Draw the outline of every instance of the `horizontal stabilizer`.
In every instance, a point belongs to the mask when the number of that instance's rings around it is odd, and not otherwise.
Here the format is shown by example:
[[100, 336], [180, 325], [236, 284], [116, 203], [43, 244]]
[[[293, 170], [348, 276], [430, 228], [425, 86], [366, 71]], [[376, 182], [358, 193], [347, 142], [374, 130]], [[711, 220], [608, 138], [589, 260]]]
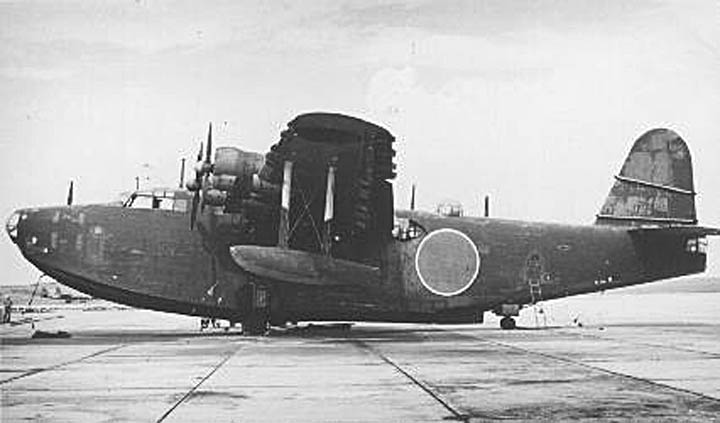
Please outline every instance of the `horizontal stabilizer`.
[[649, 234], [654, 233], [654, 234], [683, 235], [698, 237], [711, 236], [720, 236], [720, 228], [713, 228], [698, 226], [640, 226], [629, 230], [630, 233], [644, 234], [643, 233]]
[[380, 273], [379, 268], [323, 255], [294, 250], [275, 247], [266, 247], [243, 245], [230, 247], [230, 253], [236, 264], [246, 271], [261, 278], [265, 278], [287, 283], [296, 284], [322, 286], [360, 286], [369, 287], [379, 280]]

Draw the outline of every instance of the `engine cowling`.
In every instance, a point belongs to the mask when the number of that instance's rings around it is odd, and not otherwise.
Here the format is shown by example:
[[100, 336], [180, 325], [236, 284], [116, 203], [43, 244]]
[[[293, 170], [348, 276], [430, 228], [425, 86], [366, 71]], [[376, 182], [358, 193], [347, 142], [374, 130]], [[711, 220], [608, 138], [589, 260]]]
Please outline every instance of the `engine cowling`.
[[238, 178], [246, 178], [250, 179], [252, 175], [258, 173], [263, 166], [265, 160], [263, 154], [244, 151], [235, 147], [220, 147], [216, 149], [213, 174], [217, 176], [222, 175], [234, 176]]
[[265, 203], [267, 198], [274, 198], [275, 194], [279, 193], [279, 188], [260, 179], [258, 175], [265, 164], [266, 160], [263, 154], [244, 151], [235, 147], [218, 147], [216, 151], [209, 185], [204, 200], [206, 204], [218, 207], [225, 207], [225, 212], [238, 212], [242, 209], [249, 207], [254, 208]]
[[204, 198], [205, 203], [211, 206], [225, 206], [227, 199], [228, 195], [226, 191], [222, 191], [218, 189], [212, 188], [214, 189], [209, 189], [205, 195], [205, 200]]

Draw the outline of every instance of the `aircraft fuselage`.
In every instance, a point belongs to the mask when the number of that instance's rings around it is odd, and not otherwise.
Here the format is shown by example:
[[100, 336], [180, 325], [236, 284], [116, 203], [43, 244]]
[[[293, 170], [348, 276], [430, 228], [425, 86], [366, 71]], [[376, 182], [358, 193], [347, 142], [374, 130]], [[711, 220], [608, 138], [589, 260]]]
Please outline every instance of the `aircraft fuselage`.
[[[421, 322], [480, 322], [484, 311], [496, 310], [504, 304], [522, 305], [565, 296], [614, 288], [704, 271], [706, 256], [702, 249], [687, 249], [688, 242], [703, 243], [688, 235], [660, 237], [656, 239], [639, 238], [623, 227], [602, 225], [582, 226], [526, 222], [481, 218], [452, 218], [412, 212], [398, 212], [397, 217], [412, 223], [412, 230], [399, 233], [376, 251], [381, 273], [370, 290], [350, 285], [333, 288], [276, 284], [270, 291], [270, 311], [272, 320], [363, 320]], [[91, 295], [138, 307], [185, 314], [240, 320], [248, 313], [248, 286], [262, 283], [243, 271], [232, 261], [222, 236], [207, 236], [200, 221], [200, 230], [189, 230], [186, 213], [164, 210], [138, 209], [100, 205], [21, 210], [14, 240], [26, 258], [42, 271], [64, 284]], [[241, 223], [215, 215], [218, 233], [242, 232]], [[237, 233], [232, 239], [238, 245]]]
[[592, 227], [465, 217], [453, 203], [438, 208], [438, 214], [395, 211], [392, 182], [396, 175], [394, 137], [387, 129], [351, 116], [321, 112], [303, 114], [292, 120], [265, 156], [232, 147], [219, 147], [212, 161], [212, 126], [208, 128], [207, 148], [199, 150], [194, 179], [185, 188], [136, 191], [121, 205], [98, 205], [20, 210], [8, 220], [8, 232], [25, 257], [43, 272], [87, 294], [135, 306], [172, 312], [241, 321], [248, 333], [264, 333], [269, 323], [304, 320], [351, 320], [417, 322], [476, 322], [489, 310], [504, 316], [501, 327], [514, 328], [513, 317], [523, 305], [565, 296], [614, 288], [705, 271], [707, 236], [720, 235], [720, 229], [698, 226], [690, 151], [682, 138], [670, 129], [650, 129], [635, 141]]

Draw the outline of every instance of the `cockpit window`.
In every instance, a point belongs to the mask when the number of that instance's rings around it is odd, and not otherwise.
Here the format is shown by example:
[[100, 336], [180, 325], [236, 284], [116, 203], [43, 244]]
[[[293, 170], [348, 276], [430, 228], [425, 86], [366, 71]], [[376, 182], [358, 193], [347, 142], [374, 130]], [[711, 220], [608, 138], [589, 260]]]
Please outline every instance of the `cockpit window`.
[[685, 251], [689, 253], [696, 254], [707, 254], [707, 238], [703, 237], [697, 238], [691, 238], [686, 241]]
[[127, 203], [126, 202], [126, 207], [138, 209], [153, 209], [153, 198], [150, 196], [148, 196], [133, 194], [129, 199]]
[[171, 190], [164, 190], [143, 191], [138, 191], [134, 192], [128, 197], [123, 206], [124, 207], [136, 209], [148, 209], [174, 211], [183, 213], [187, 211], [187, 199], [179, 192]]
[[395, 239], [401, 241], [407, 241], [418, 238], [424, 235], [427, 231], [421, 225], [412, 219], [404, 218], [396, 218], [394, 224], [392, 234]]
[[447, 217], [463, 217], [464, 213], [462, 204], [455, 202], [444, 202], [437, 205], [436, 212], [439, 215]]

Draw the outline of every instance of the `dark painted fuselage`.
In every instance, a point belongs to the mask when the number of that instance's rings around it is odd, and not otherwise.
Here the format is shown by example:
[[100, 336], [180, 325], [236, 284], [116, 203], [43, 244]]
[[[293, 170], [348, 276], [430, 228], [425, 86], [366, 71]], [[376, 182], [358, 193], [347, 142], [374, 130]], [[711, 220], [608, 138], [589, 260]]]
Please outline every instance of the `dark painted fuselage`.
[[413, 223], [415, 230], [411, 236], [397, 236], [376, 248], [381, 277], [371, 282], [372, 288], [354, 285], [328, 287], [286, 284], [259, 280], [240, 269], [229, 256], [228, 247], [245, 242], [242, 219], [207, 211], [200, 217], [198, 230], [189, 230], [187, 213], [156, 209], [136, 209], [108, 204], [21, 210], [14, 240], [25, 257], [39, 269], [64, 284], [91, 295], [134, 306], [184, 314], [240, 320], [250, 311], [246, 297], [248, 284], [267, 284], [271, 293], [270, 309], [273, 321], [300, 320], [338, 320], [466, 322], [480, 321], [484, 311], [496, 309], [504, 304], [522, 305], [549, 299], [619, 287], [704, 271], [706, 258], [704, 251], [686, 248], [691, 236], [666, 235], [655, 238], [639, 235], [623, 227], [599, 225], [585, 226], [534, 223], [481, 218], [456, 218], [409, 212], [397, 212], [397, 217]]
[[520, 307], [553, 298], [608, 289], [705, 271], [707, 236], [720, 235], [720, 229], [698, 226], [690, 151], [680, 135], [663, 127], [647, 131], [635, 141], [593, 226], [580, 226], [444, 216], [394, 210], [392, 179], [396, 177], [392, 134], [382, 127], [350, 116], [319, 112], [302, 114], [291, 121], [265, 156], [231, 147], [219, 147], [212, 162], [212, 132], [210, 126], [204, 160], [201, 147], [194, 181], [185, 189], [157, 189], [132, 193], [122, 205], [98, 205], [21, 210], [10, 217], [6, 229], [25, 257], [43, 272], [85, 293], [138, 307], [239, 321], [253, 333], [262, 333], [269, 323], [304, 320], [366, 320], [412, 322], [475, 322], [489, 309], [505, 317], [500, 326], [511, 329]]

